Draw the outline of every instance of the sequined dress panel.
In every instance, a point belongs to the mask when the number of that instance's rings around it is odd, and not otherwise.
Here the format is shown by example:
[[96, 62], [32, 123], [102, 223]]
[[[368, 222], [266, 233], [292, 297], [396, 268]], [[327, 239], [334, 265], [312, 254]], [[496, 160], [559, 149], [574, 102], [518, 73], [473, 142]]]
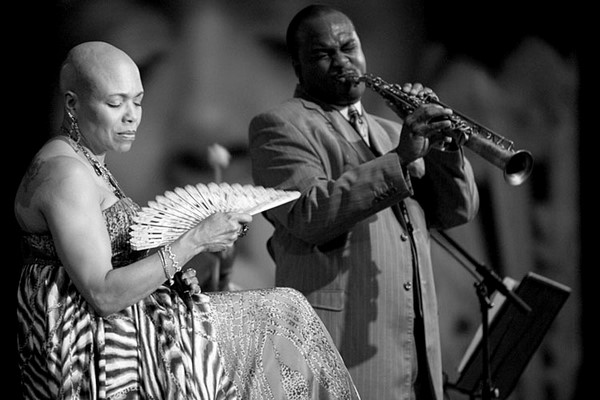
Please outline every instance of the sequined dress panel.
[[[17, 311], [19, 358], [24, 399], [257, 399], [359, 399], [358, 395], [346, 368], [323, 325], [303, 296], [295, 290], [284, 288], [208, 293], [198, 302], [187, 302], [165, 285], [137, 304], [104, 318], [97, 315], [78, 292], [60, 263], [50, 235], [23, 234], [24, 263], [18, 289], [18, 307]], [[125, 197], [106, 210], [104, 214], [112, 245], [114, 267], [118, 268], [144, 256], [145, 252], [134, 252], [129, 245], [129, 226], [140, 207]]]

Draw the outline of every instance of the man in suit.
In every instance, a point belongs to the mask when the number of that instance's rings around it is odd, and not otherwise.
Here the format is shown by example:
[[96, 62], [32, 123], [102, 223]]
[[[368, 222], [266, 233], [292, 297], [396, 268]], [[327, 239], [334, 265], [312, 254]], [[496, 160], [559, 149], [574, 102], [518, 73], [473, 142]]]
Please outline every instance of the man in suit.
[[[471, 167], [449, 129], [451, 110], [431, 104], [420, 105], [400, 123], [368, 114], [360, 103], [365, 87], [348, 78], [366, 73], [366, 63], [359, 39], [352, 22], [344, 13], [330, 7], [318, 5], [305, 7], [291, 20], [287, 32], [287, 44], [298, 83], [294, 97], [252, 119], [248, 130], [253, 179], [257, 185], [301, 192], [298, 201], [267, 211], [264, 216], [274, 225], [274, 233], [266, 245], [276, 264], [276, 285], [295, 287], [305, 294], [330, 331], [353, 377], [363, 399], [443, 399], [441, 355], [436, 296], [431, 262], [429, 228], [445, 229], [468, 222], [476, 215], [479, 199]], [[403, 85], [402, 90], [412, 96], [434, 95], [431, 90], [416, 83]], [[356, 130], [349, 119], [356, 108], [362, 116]]]

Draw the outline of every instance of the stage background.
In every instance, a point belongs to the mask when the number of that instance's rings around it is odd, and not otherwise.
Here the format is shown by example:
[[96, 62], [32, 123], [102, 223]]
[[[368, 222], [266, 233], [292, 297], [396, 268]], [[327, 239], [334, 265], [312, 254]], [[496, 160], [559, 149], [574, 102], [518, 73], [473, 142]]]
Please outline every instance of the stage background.
[[[483, 201], [477, 221], [448, 233], [476, 257], [501, 275], [519, 279], [530, 270], [570, 287], [572, 293], [512, 395], [513, 400], [576, 400], [596, 389], [588, 373], [597, 353], [597, 330], [589, 321], [596, 303], [595, 273], [591, 243], [598, 210], [591, 204], [597, 131], [591, 128], [592, 61], [583, 30], [585, 13], [576, 2], [553, 8], [539, 1], [528, 5], [512, 0], [494, 6], [474, 1], [388, 1], [334, 1], [354, 19], [368, 59], [369, 70], [391, 82], [420, 81], [433, 88], [443, 101], [516, 143], [516, 147], [531, 151], [535, 159], [534, 172], [527, 182], [515, 188], [505, 183], [499, 170], [467, 150], [476, 173]], [[157, 194], [182, 184], [213, 181], [214, 173], [202, 163], [206, 146], [218, 141], [231, 151], [234, 159], [224, 175], [224, 181], [250, 183], [245, 147], [248, 118], [292, 94], [295, 80], [282, 48], [284, 30], [291, 16], [307, 2], [301, 1], [97, 1], [26, 2], [9, 14], [16, 21], [7, 31], [5, 113], [6, 120], [4, 169], [9, 174], [4, 220], [9, 224], [5, 244], [10, 280], [6, 292], [9, 318], [14, 322], [15, 294], [20, 268], [18, 229], [11, 210], [15, 189], [36, 149], [56, 131], [60, 115], [56, 90], [58, 68], [68, 47], [83, 40], [106, 40], [126, 50], [141, 65], [145, 87], [144, 118], [131, 154], [111, 157], [108, 165], [126, 190], [137, 202], [145, 203]], [[444, 367], [451, 381], [456, 377], [455, 369], [479, 322], [478, 305], [471, 276], [438, 246], [433, 245], [444, 349]], [[271, 227], [258, 217], [242, 244], [233, 279], [240, 288], [272, 286], [274, 267], [263, 246]], [[368, 94], [365, 103], [369, 110], [395, 118], [378, 97]], [[18, 390], [17, 370], [5, 375], [8, 384]], [[11, 330], [7, 349], [15, 348]], [[451, 399], [463, 398], [450, 391]]]

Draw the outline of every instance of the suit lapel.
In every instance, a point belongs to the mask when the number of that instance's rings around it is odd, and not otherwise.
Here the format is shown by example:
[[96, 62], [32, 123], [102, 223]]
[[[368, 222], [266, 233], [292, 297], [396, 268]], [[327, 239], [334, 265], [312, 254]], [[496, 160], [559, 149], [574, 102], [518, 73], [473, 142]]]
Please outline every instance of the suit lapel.
[[[364, 113], [369, 127], [369, 137], [371, 150], [377, 157], [391, 151], [396, 147], [389, 135], [377, 121], [369, 114]], [[395, 216], [405, 230], [407, 229], [401, 210], [400, 205], [396, 202], [391, 208]]]
[[374, 119], [371, 115], [364, 112], [368, 125], [369, 129], [369, 137], [371, 148], [376, 155], [381, 155], [386, 153], [392, 150], [394, 146], [389, 136], [383, 129]]
[[332, 111], [328, 112], [330, 120], [336, 131], [344, 137], [361, 157], [365, 160], [370, 160], [374, 158], [374, 155], [369, 147], [365, 142], [360, 135], [354, 128], [336, 109]]
[[[364, 113], [369, 129], [370, 142], [371, 146], [370, 148], [346, 119], [336, 110], [332, 108], [325, 110], [326, 105], [318, 105], [311, 101], [300, 98], [306, 109], [319, 114], [323, 117], [327, 124], [334, 133], [343, 137], [359, 155], [363, 160], [368, 161], [373, 159], [392, 150], [395, 146], [388, 134], [374, 118], [365, 112]], [[391, 207], [394, 214], [402, 226], [406, 229], [399, 205], [396, 204]]]
[[375, 156], [369, 147], [360, 136], [360, 135], [344, 117], [340, 113], [340, 112], [332, 108], [326, 109], [322, 106], [317, 106], [314, 102], [302, 100], [305, 107], [310, 110], [321, 114], [336, 135], [341, 136], [358, 154], [362, 160], [367, 161], [373, 159]]

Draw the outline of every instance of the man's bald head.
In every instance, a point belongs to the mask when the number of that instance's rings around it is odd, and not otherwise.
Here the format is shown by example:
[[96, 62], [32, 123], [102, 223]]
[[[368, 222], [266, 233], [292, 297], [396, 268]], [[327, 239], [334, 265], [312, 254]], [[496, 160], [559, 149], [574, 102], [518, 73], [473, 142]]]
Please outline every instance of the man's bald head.
[[138, 68], [134, 61], [123, 51], [114, 46], [104, 42], [96, 41], [80, 43], [71, 49], [62, 65], [60, 73], [60, 90], [63, 95], [70, 91], [81, 96], [87, 96], [113, 82], [125, 79], [136, 81], [142, 86]]

